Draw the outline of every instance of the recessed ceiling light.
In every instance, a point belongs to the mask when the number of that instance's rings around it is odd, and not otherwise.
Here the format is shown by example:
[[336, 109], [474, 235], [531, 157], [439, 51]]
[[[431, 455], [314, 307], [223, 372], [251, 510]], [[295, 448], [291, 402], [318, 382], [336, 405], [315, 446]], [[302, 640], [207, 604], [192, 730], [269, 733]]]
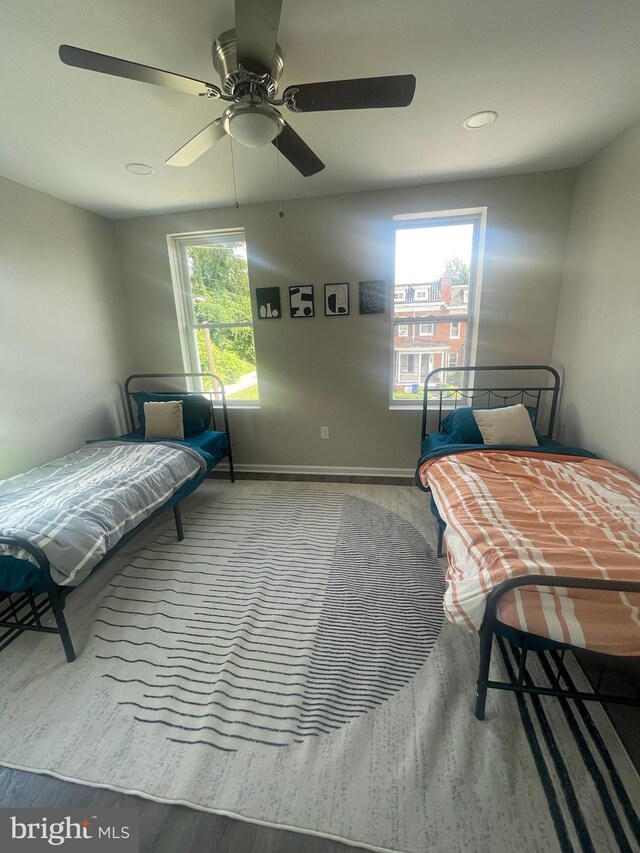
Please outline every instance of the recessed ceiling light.
[[146, 176], [154, 174], [155, 170], [151, 166], [141, 163], [129, 163], [124, 166], [126, 171], [132, 174]]
[[466, 129], [479, 129], [488, 126], [496, 120], [498, 116], [497, 112], [493, 111], [483, 111], [470, 115], [463, 123], [463, 127]]

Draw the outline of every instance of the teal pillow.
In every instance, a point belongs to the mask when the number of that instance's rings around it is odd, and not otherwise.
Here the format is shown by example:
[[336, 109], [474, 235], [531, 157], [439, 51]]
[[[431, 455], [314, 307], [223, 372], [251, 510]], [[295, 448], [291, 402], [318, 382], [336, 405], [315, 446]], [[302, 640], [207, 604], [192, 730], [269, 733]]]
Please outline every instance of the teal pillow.
[[136, 392], [131, 395], [137, 405], [137, 414], [140, 427], [143, 432], [145, 428], [144, 407], [144, 402], [158, 402], [181, 401], [183, 405], [183, 421], [185, 438], [199, 434], [208, 429], [211, 421], [211, 403], [206, 397], [197, 394], [179, 393], [166, 393]]
[[[442, 421], [441, 431], [448, 435], [450, 443], [457, 444], [483, 444], [484, 442], [473, 413], [474, 409], [491, 409], [504, 408], [500, 406], [475, 407], [466, 406], [455, 409]], [[536, 407], [526, 407], [533, 424], [536, 413]]]

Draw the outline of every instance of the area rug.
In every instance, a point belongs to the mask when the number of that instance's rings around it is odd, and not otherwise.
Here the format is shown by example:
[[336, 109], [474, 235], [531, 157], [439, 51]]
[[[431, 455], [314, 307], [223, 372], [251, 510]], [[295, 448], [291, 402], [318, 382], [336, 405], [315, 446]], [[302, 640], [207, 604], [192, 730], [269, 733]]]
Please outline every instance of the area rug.
[[[336, 839], [377, 850], [410, 853], [465, 851], [633, 851], [640, 846], [640, 784], [601, 709], [551, 699], [517, 700], [513, 695], [491, 692], [484, 723], [473, 717], [473, 691], [477, 666], [477, 639], [442, 620], [443, 567], [426, 538], [430, 523], [424, 496], [409, 488], [325, 484], [247, 483], [206, 485], [190, 499], [184, 514], [185, 541], [178, 543], [171, 525], [158, 526], [88, 580], [69, 598], [67, 615], [79, 658], [67, 665], [57, 636], [30, 635], [19, 639], [0, 656], [0, 764]], [[514, 665], [496, 656], [496, 668]]]

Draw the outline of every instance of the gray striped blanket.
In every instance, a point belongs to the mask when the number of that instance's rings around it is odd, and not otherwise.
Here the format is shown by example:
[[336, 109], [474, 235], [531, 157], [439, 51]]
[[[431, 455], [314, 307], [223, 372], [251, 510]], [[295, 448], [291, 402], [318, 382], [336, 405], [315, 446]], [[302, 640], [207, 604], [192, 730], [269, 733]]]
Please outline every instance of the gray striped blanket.
[[[129, 531], [149, 516], [185, 483], [206, 469], [205, 459], [195, 450], [169, 442], [141, 444], [105, 441], [91, 444], [73, 453], [1, 482], [0, 487], [0, 534], [20, 536], [42, 549], [50, 561], [53, 581], [61, 585], [77, 586], [111, 548]], [[26, 551], [0, 544], [0, 556], [7, 554], [34, 561]]]

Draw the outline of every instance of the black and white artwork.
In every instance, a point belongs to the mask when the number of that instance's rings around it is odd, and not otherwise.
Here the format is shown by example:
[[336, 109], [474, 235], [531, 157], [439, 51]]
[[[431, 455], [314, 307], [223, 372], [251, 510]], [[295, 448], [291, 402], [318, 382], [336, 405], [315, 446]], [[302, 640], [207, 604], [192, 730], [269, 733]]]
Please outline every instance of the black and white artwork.
[[256, 299], [258, 315], [259, 319], [276, 319], [281, 317], [280, 291], [279, 287], [269, 287], [265, 288], [256, 288]]
[[314, 317], [314, 309], [313, 285], [305, 285], [303, 286], [293, 286], [289, 287], [290, 312], [292, 318], [303, 317]]
[[360, 314], [376, 314], [385, 312], [385, 281], [359, 281], [359, 306]]
[[325, 307], [325, 316], [345, 316], [349, 314], [349, 282], [331, 283], [324, 285]]

